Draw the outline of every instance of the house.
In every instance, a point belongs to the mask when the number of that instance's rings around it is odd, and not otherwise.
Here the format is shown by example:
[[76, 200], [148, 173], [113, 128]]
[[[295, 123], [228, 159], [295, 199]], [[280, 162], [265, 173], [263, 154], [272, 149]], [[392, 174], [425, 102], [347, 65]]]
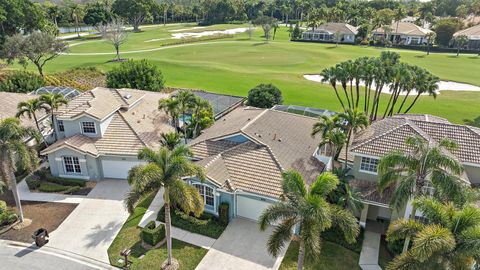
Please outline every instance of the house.
[[169, 94], [129, 89], [117, 89], [95, 88], [78, 96], [54, 113], [54, 123], [56, 127], [58, 141], [42, 151], [41, 155], [47, 155], [52, 175], [56, 176], [89, 180], [97, 180], [105, 178], [126, 179], [129, 171], [132, 167], [142, 163], [137, 158], [138, 151], [144, 147], [159, 147], [159, 140], [161, 132], [168, 132], [174, 130], [168, 123], [168, 117], [165, 113], [158, 110], [158, 100], [168, 97]]
[[329, 42], [336, 43], [338, 39], [338, 43], [344, 43], [355, 44], [355, 38], [358, 33], [357, 28], [351, 25], [344, 23], [324, 23], [318, 27], [313, 30], [308, 30], [302, 33], [302, 39], [308, 41], [314, 41]]
[[[2, 105], [0, 107], [0, 120], [11, 117], [15, 117], [17, 112], [17, 106], [20, 102], [24, 102], [37, 97], [39, 97], [35, 95], [22, 93], [0, 92], [0, 100], [2, 101]], [[45, 111], [38, 111], [36, 114], [42, 134], [45, 136], [51, 131], [48, 125], [48, 120], [49, 118]], [[36, 131], [37, 129], [36, 124], [33, 118], [31, 120], [26, 116], [22, 116], [18, 119], [20, 119], [22, 126], [34, 128]], [[33, 139], [28, 139], [29, 142], [35, 143]]]
[[466, 45], [465, 46], [466, 49], [473, 50], [480, 50], [480, 24], [479, 24], [469, 28], [461, 30], [455, 33], [453, 36], [454, 39], [458, 36], [464, 35], [468, 37], [468, 41]]
[[[411, 211], [410, 205], [400, 211], [390, 210], [389, 203], [392, 190], [387, 190], [381, 197], [377, 191], [377, 166], [380, 159], [389, 152], [394, 150], [409, 151], [405, 143], [406, 139], [414, 135], [419, 136], [435, 144], [444, 138], [448, 138], [456, 142], [459, 146], [458, 150], [448, 153], [460, 161], [465, 169], [464, 180], [473, 185], [480, 185], [480, 129], [474, 127], [453, 124], [442, 118], [429, 115], [395, 115], [375, 122], [355, 135], [349, 150], [348, 159], [353, 168], [352, 173], [355, 178], [351, 183], [362, 195], [365, 208], [360, 215], [360, 222], [364, 227], [367, 220], [391, 220], [400, 217], [407, 217]], [[343, 152], [340, 157], [345, 157]]]
[[300, 172], [307, 182], [311, 183], [323, 170], [325, 166], [317, 153], [318, 139], [312, 138], [311, 130], [316, 118], [269, 109], [262, 109], [247, 107], [239, 107], [218, 120], [213, 126], [205, 130], [204, 133], [190, 143], [196, 163], [205, 168], [207, 179], [203, 183], [192, 177], [187, 180], [190, 184], [196, 186], [204, 198], [206, 211], [217, 215], [219, 204], [226, 201], [229, 205], [229, 217], [239, 216], [256, 221], [265, 208], [278, 200], [282, 193], [282, 171], [290, 169], [294, 169]]
[[379, 28], [372, 31], [375, 40], [386, 39], [396, 44], [409, 45], [423, 45], [428, 43], [427, 34], [431, 33], [432, 31], [421, 27], [413, 23], [409, 22], [394, 22], [390, 25]]

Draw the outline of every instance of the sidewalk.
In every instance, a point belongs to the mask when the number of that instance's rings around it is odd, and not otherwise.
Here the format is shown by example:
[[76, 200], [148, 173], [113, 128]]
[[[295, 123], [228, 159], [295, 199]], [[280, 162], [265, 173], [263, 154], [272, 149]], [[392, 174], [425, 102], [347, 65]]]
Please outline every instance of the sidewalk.
[[27, 201], [53, 202], [62, 203], [69, 203], [78, 204], [84, 200], [87, 196], [71, 195], [67, 195], [61, 194], [51, 193], [31, 192], [28, 187], [25, 179], [16, 185], [19, 193], [20, 200]]
[[[206, 249], [210, 249], [213, 245], [217, 239], [212, 238], [198, 234], [189, 232], [185, 230], [178, 228], [172, 226], [172, 238], [174, 238], [193, 245], [201, 247]], [[156, 225], [162, 224], [162, 222], [156, 221], [157, 215], [164, 203], [163, 198], [163, 189], [161, 189], [156, 195], [138, 225], [138, 226], [143, 228], [147, 223], [153, 220], [156, 222]]]
[[380, 225], [374, 222], [367, 222], [364, 235], [364, 239], [362, 245], [362, 249], [360, 254], [359, 265], [363, 270], [383, 270], [378, 264], [379, 252], [381, 237], [381, 230]]

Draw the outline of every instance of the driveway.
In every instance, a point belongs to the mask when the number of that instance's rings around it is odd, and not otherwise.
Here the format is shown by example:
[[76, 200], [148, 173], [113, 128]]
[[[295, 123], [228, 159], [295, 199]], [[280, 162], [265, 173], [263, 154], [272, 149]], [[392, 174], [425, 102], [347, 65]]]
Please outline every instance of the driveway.
[[258, 223], [244, 219], [238, 218], [232, 220], [218, 240], [214, 244], [197, 267], [196, 270], [261, 270], [272, 269], [276, 270], [280, 265], [286, 250], [284, 250], [280, 257], [274, 258], [267, 252], [266, 245], [268, 238], [274, 228], [270, 228], [263, 232], [259, 231]]
[[109, 263], [107, 250], [129, 215], [124, 207], [123, 202], [125, 195], [129, 188], [127, 181], [121, 180], [105, 180], [98, 183], [86, 198], [82, 200], [76, 208], [55, 231], [50, 234], [50, 240], [48, 246], [85, 256], [99, 261]]

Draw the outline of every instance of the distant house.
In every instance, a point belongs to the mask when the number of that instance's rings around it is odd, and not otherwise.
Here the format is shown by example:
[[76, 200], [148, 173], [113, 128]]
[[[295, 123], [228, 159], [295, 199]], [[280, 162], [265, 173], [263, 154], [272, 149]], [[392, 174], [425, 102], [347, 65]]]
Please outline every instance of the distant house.
[[351, 25], [344, 23], [326, 23], [321, 25], [313, 30], [312, 29], [305, 31], [302, 35], [302, 39], [308, 41], [317, 41], [337, 43], [337, 37], [339, 43], [344, 43], [355, 44], [355, 38], [358, 33], [357, 28]]
[[386, 39], [396, 44], [411, 45], [422, 45], [427, 44], [427, 34], [431, 33], [432, 31], [421, 27], [413, 23], [409, 22], [393, 22], [390, 26], [378, 28], [372, 31], [375, 40]]
[[479, 24], [472, 27], [456, 32], [453, 36], [454, 38], [458, 36], [464, 35], [468, 37], [468, 43], [465, 45], [466, 49], [475, 50], [480, 49], [480, 24]]

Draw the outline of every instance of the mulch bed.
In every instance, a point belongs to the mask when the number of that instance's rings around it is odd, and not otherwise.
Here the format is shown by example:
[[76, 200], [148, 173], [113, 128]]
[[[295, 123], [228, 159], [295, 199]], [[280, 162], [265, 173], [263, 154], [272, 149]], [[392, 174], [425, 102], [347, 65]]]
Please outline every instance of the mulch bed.
[[[18, 230], [11, 229], [8, 231], [0, 235], [0, 239], [10, 240], [29, 243], [33, 242], [31, 236], [33, 232], [40, 228], [45, 228], [49, 232], [51, 232], [58, 228], [59, 226], [77, 206], [78, 204], [55, 203], [49, 202], [42, 202], [22, 201], [22, 205], [25, 218], [32, 219], [32, 224], [24, 229]], [[0, 200], [6, 200], [8, 206], [12, 207], [16, 206], [10, 192], [6, 192], [0, 196]]]

